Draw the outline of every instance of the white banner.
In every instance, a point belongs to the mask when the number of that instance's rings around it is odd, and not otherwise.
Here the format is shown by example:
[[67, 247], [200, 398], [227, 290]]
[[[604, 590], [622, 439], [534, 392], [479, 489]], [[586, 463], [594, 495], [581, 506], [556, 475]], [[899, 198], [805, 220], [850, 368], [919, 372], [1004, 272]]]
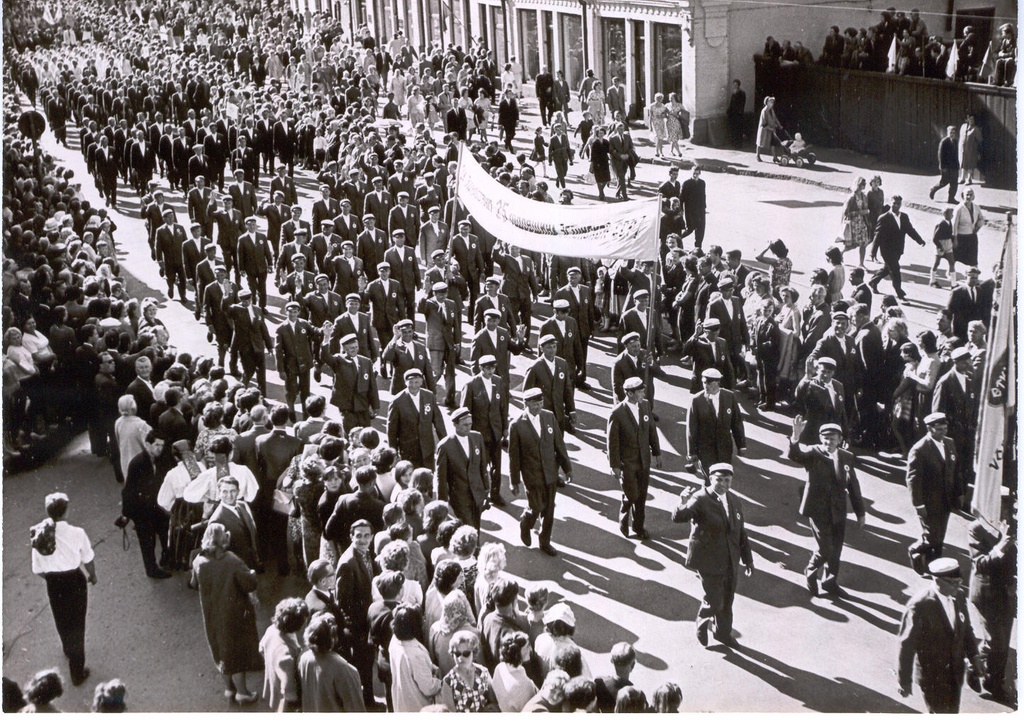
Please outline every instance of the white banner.
[[1015, 301], [1017, 261], [1017, 240], [1013, 224], [1009, 220], [1000, 267], [1000, 281], [996, 288], [989, 334], [975, 456], [975, 488], [972, 504], [977, 514], [994, 524], [1001, 520], [1001, 493], [1004, 480], [1006, 433], [1011, 432], [1010, 421], [1015, 416], [1016, 396], [1016, 314]]
[[661, 212], [661, 200], [657, 197], [647, 200], [598, 205], [567, 206], [547, 204], [518, 195], [491, 177], [463, 145], [460, 155], [457, 191], [459, 200], [478, 223], [497, 238], [526, 250], [576, 257], [657, 260], [659, 248], [658, 225]]

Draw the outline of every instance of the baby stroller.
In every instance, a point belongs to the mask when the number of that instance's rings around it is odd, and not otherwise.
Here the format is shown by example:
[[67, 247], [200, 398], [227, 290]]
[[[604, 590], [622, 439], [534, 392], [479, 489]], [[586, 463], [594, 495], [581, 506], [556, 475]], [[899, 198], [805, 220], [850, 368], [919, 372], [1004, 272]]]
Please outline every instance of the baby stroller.
[[[782, 140], [780, 137], [781, 145], [780, 152], [774, 159], [775, 162], [783, 166], [787, 166], [792, 163], [799, 167], [806, 165], [812, 166], [816, 163], [817, 157], [810, 149], [803, 139], [801, 133], [797, 132], [790, 140]], [[790, 135], [781, 127], [777, 129], [787, 136]]]

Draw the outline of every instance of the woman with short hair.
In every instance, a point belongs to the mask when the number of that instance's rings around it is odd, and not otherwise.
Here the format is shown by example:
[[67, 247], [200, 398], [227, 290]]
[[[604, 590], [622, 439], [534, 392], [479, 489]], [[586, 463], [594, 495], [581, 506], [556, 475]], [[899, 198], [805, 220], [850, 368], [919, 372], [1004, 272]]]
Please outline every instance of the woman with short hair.
[[421, 616], [418, 610], [410, 606], [400, 605], [394, 610], [392, 622], [393, 636], [389, 644], [389, 654], [392, 676], [392, 695], [395, 712], [418, 712], [435, 701], [435, 697], [441, 692], [442, 682], [434, 674], [434, 667], [427, 650], [418, 639], [420, 632]]
[[473, 660], [480, 654], [480, 640], [474, 632], [467, 630], [457, 631], [451, 638], [448, 649], [456, 664], [443, 677], [441, 692], [441, 702], [450, 712], [467, 713], [495, 711], [499, 710], [490, 675], [486, 668]]
[[286, 598], [278, 603], [271, 624], [264, 633], [259, 646], [265, 665], [263, 694], [273, 712], [297, 711], [300, 706], [297, 662], [302, 649], [299, 635], [308, 617], [308, 608], [301, 598]]

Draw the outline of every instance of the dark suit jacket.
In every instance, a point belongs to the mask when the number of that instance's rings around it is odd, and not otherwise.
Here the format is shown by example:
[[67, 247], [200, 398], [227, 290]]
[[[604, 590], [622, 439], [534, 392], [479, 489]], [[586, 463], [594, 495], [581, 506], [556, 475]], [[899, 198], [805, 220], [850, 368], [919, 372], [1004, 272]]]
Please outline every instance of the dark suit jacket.
[[884, 372], [885, 357], [882, 336], [878, 326], [870, 322], [857, 331], [854, 339], [855, 347], [857, 371], [859, 378], [857, 387], [861, 389], [864, 401], [868, 403], [884, 402], [885, 381]]
[[843, 428], [844, 434], [848, 429], [848, 418], [846, 412], [845, 388], [835, 378], [831, 381], [836, 397], [834, 404], [828, 389], [815, 379], [803, 378], [798, 384], [795, 394], [796, 404], [808, 422], [799, 441], [811, 446], [818, 441], [820, 427], [826, 423], [837, 423]]
[[693, 358], [693, 373], [690, 389], [691, 393], [698, 393], [703, 389], [702, 372], [709, 368], [717, 368], [723, 375], [721, 384], [723, 389], [732, 389], [734, 382], [734, 368], [725, 341], [721, 338], [716, 338], [714, 348], [707, 337], [694, 335], [683, 344], [682, 353], [683, 357], [689, 356]]
[[314, 363], [313, 330], [308, 322], [301, 319], [296, 321], [294, 332], [289, 322], [285, 321], [277, 328], [277, 340], [275, 347], [277, 366], [279, 373], [300, 374], [307, 372], [312, 368]]
[[730, 512], [729, 518], [722, 504], [709, 490], [701, 490], [691, 496], [686, 503], [673, 510], [672, 521], [679, 523], [691, 521], [691, 530], [685, 566], [704, 576], [723, 575], [731, 565], [734, 579], [738, 577], [738, 570], [741, 560], [746, 567], [752, 567], [752, 555], [745, 529], [742, 505], [738, 497], [730, 492], [727, 496]]
[[344, 361], [342, 354], [327, 355], [324, 360], [335, 374], [334, 389], [330, 400], [343, 412], [368, 413], [375, 415], [380, 406], [375, 374], [370, 359], [364, 356], [357, 356], [354, 363]]
[[815, 345], [809, 356], [812, 361], [816, 361], [822, 357], [829, 357], [836, 361], [836, 368], [834, 374], [834, 379], [840, 382], [848, 392], [855, 393], [859, 387], [857, 382], [860, 375], [858, 371], [858, 359], [856, 353], [856, 345], [853, 337], [849, 334], [841, 341], [833, 331], [829, 330]]
[[[749, 332], [743, 308], [742, 300], [735, 294], [728, 301], [724, 297], [710, 304], [707, 309], [707, 318], [717, 318], [720, 323], [719, 337], [725, 341], [728, 349], [733, 356], [738, 355], [744, 346], [749, 345]], [[731, 303], [732, 307], [731, 317], [724, 303]]]
[[689, 455], [697, 457], [706, 469], [712, 465], [719, 462], [731, 463], [733, 456], [733, 442], [741, 449], [746, 446], [745, 435], [740, 406], [734, 394], [730, 390], [720, 389], [719, 414], [715, 414], [713, 407], [704, 390], [694, 396], [687, 419]]
[[270, 506], [274, 490], [280, 477], [288, 467], [292, 459], [302, 452], [304, 443], [283, 429], [274, 429], [269, 433], [258, 438], [255, 443], [258, 471], [256, 475], [259, 486], [259, 492], [254, 502], [266, 508]]
[[137, 415], [141, 418], [148, 420], [150, 413], [150, 409], [154, 401], [153, 390], [145, 382], [136, 377], [126, 388], [125, 393], [131, 395], [135, 398], [137, 410]]
[[571, 474], [572, 466], [564, 444], [562, 433], [556, 422], [554, 415], [543, 408], [539, 413], [540, 417], [541, 434], [538, 436], [525, 412], [512, 422], [509, 428], [509, 468], [511, 487], [515, 489], [523, 482], [527, 488], [541, 488], [557, 483], [559, 466], [567, 474]]
[[232, 462], [246, 466], [253, 474], [258, 479], [260, 471], [256, 451], [256, 441], [271, 432], [265, 425], [253, 427], [239, 435], [236, 439], [233, 447]]
[[[229, 550], [239, 557], [251, 569], [255, 569], [259, 562], [257, 550], [257, 531], [252, 511], [244, 501], [239, 500], [235, 507], [236, 511], [227, 510], [221, 503], [215, 508], [209, 519], [209, 523], [221, 523], [230, 534], [230, 543]], [[237, 510], [239, 506], [244, 506], [247, 511], [243, 512]]]
[[958, 285], [951, 293], [947, 304], [947, 308], [952, 316], [953, 330], [955, 336], [962, 338], [968, 338], [968, 325], [970, 321], [980, 321], [987, 325], [991, 322], [988, 313], [991, 309], [991, 301], [986, 302], [981, 284], [975, 287], [975, 301], [971, 300], [970, 289], [965, 285]]
[[249, 310], [239, 303], [231, 307], [231, 316], [233, 324], [232, 348], [245, 352], [250, 352], [257, 356], [264, 355], [266, 348], [273, 346], [273, 341], [269, 334], [262, 312], [257, 308], [250, 306], [255, 315], [255, 320], [251, 319]]
[[[372, 577], [368, 574], [364, 565], [355, 554], [354, 549], [349, 547], [342, 555], [338, 562], [336, 594], [338, 605], [348, 618], [349, 629], [364, 642], [369, 627], [368, 612], [372, 602]], [[371, 563], [376, 573], [376, 562], [371, 559]], [[372, 549], [370, 553], [372, 559]]]
[[492, 386], [490, 396], [487, 392], [480, 375], [476, 375], [462, 388], [461, 405], [470, 410], [473, 423], [472, 430], [481, 434], [487, 443], [499, 442], [504, 438], [508, 427], [508, 413], [509, 401], [507, 387], [501, 377], [496, 372], [491, 379]]
[[553, 413], [559, 427], [563, 432], [568, 426], [569, 421], [568, 414], [575, 412], [573, 389], [574, 379], [565, 360], [556, 356], [554, 360], [555, 370], [553, 375], [546, 361], [543, 356], [535, 361], [526, 372], [522, 387], [523, 391], [536, 387], [541, 389], [544, 394], [544, 409]]
[[482, 254], [481, 244], [479, 238], [471, 233], [468, 238], [458, 234], [451, 236], [448, 245], [448, 249], [452, 257], [457, 260], [462, 274], [471, 283], [478, 282], [481, 276], [487, 273]]
[[945, 460], [943, 459], [930, 436], [926, 436], [913, 445], [908, 455], [906, 483], [911, 493], [911, 501], [919, 515], [939, 516], [951, 513], [957, 498], [964, 493], [958, 484], [957, 464], [962, 461], [958, 457], [955, 445], [949, 437], [944, 438]]
[[343, 548], [348, 548], [350, 543], [350, 525], [357, 520], [365, 520], [370, 523], [374, 534], [384, 529], [383, 514], [385, 503], [374, 493], [364, 493], [360, 491], [339, 496], [333, 512], [325, 525], [324, 537], [330, 540], [335, 541]]
[[[660, 455], [660, 448], [656, 425], [651, 417], [649, 405], [645, 399], [638, 404], [639, 423], [625, 401], [615, 405], [608, 419], [606, 449], [610, 467], [614, 472], [624, 469], [650, 471], [651, 457]], [[627, 493], [631, 498], [636, 494]]]
[[428, 350], [453, 350], [461, 344], [461, 319], [452, 300], [448, 299], [444, 301], [445, 310], [443, 318], [440, 303], [434, 298], [425, 298], [420, 301], [418, 311], [424, 315], [426, 328], [426, 346]]
[[590, 287], [581, 283], [578, 287], [580, 298], [578, 303], [570, 285], [567, 284], [558, 289], [555, 294], [555, 300], [563, 299], [569, 302], [569, 316], [575, 320], [578, 326], [583, 342], [590, 339], [598, 320], [596, 308], [593, 301], [593, 297]]
[[[632, 377], [646, 378], [644, 369], [639, 367], [633, 357], [629, 355], [627, 351], [622, 351], [617, 357], [613, 366], [612, 379], [613, 392], [617, 403], [624, 400], [625, 394], [623, 385], [626, 380]], [[651, 389], [647, 388], [649, 399]]]
[[932, 412], [944, 412], [949, 422], [949, 436], [963, 449], [973, 444], [978, 418], [978, 398], [976, 389], [968, 372], [965, 376], [966, 391], [955, 376], [955, 370], [950, 370], [937, 381], [932, 398]]
[[432, 372], [428, 355], [422, 343], [414, 341], [412, 353], [407, 352], [404, 347], [399, 347], [400, 338], [396, 337], [384, 350], [382, 354], [382, 361], [392, 365], [394, 369], [391, 381], [390, 391], [392, 395], [396, 395], [405, 389], [404, 372], [412, 368], [417, 368], [424, 374], [424, 382], [423, 387], [433, 392], [434, 386]]
[[391, 278], [397, 281], [405, 294], [411, 295], [421, 287], [421, 272], [414, 250], [407, 245], [400, 248], [393, 246], [385, 252], [384, 259], [391, 267]]
[[944, 605], [944, 601], [933, 585], [929, 584], [912, 597], [904, 611], [899, 634], [898, 674], [900, 686], [910, 690], [912, 675], [916, 680], [929, 707], [937, 702], [958, 708], [965, 667], [965, 660], [974, 658], [978, 651], [978, 642], [971, 626], [966, 599], [962, 592], [958, 592], [954, 604], [956, 621], [951, 627]]
[[310, 325], [315, 329], [320, 329], [326, 320], [333, 320], [344, 311], [344, 305], [341, 295], [332, 291], [328, 291], [326, 300], [317, 292], [308, 293], [303, 299], [303, 304], [307, 312]]
[[905, 213], [899, 213], [899, 220], [890, 211], [882, 214], [878, 219], [874, 231], [872, 250], [872, 256], [877, 250], [885, 259], [898, 260], [904, 252], [906, 235], [908, 235], [920, 244], [924, 246], [924, 241], [913, 226]]
[[429, 466], [435, 450], [435, 433], [438, 438], [444, 438], [446, 434], [443, 419], [432, 392], [424, 390], [420, 390], [420, 407], [418, 412], [407, 390], [403, 390], [392, 402], [388, 410], [387, 432], [389, 445], [398, 451], [402, 459], [411, 461], [418, 466]]
[[472, 369], [474, 373], [479, 371], [478, 360], [485, 355], [493, 355], [496, 359], [496, 373], [505, 382], [506, 387], [510, 387], [510, 353], [520, 353], [520, 345], [514, 341], [509, 330], [500, 327], [496, 330], [497, 344], [493, 343], [487, 331], [483, 328], [475, 334], [471, 349], [471, 357]]
[[539, 338], [549, 334], [554, 336], [557, 341], [556, 356], [565, 360], [574, 377], [578, 368], [584, 363], [583, 349], [580, 331], [573, 317], [567, 317], [565, 321], [565, 335], [560, 331], [557, 321], [552, 317], [545, 321], [540, 327]]
[[[501, 292], [510, 298], [529, 301], [533, 294], [539, 293], [540, 286], [535, 272], [533, 260], [527, 256], [515, 257], [503, 254], [496, 250], [492, 253], [493, 261], [503, 270], [503, 277]], [[522, 268], [520, 258], [524, 258]]]
[[502, 314], [498, 325], [508, 330], [512, 330], [515, 325], [515, 319], [512, 314], [509, 298], [500, 292], [494, 297], [484, 294], [477, 299], [474, 311], [474, 330], [478, 331], [485, 326], [485, 311], [493, 309], [497, 310]]
[[400, 283], [390, 277], [386, 285], [380, 277], [368, 283], [367, 292], [370, 302], [373, 326], [379, 332], [392, 332], [395, 324], [403, 318], [404, 306], [399, 306]]
[[479, 510], [483, 506], [488, 494], [488, 484], [484, 482], [485, 473], [484, 469], [485, 457], [483, 438], [480, 433], [469, 431], [469, 455], [468, 459], [458, 439], [454, 434], [447, 437], [438, 445], [436, 458], [435, 473], [437, 488], [437, 500], [449, 501], [455, 515], [465, 523], [471, 523], [472, 517], [470, 500]]
[[330, 341], [330, 347], [332, 354], [340, 351], [340, 340], [347, 335], [354, 334], [358, 337], [359, 347], [359, 354], [375, 362], [379, 354], [371, 329], [370, 318], [368, 314], [359, 312], [354, 323], [347, 311], [336, 317]]
[[158, 428], [166, 437], [166, 441], [167, 445], [171, 445], [179, 440], [185, 440], [194, 441], [191, 425], [178, 408], [170, 408], [161, 414], [158, 421]]
[[866, 514], [854, 465], [855, 459], [852, 453], [843, 449], [838, 450], [839, 469], [837, 474], [835, 463], [816, 446], [811, 447], [798, 443], [790, 443], [788, 458], [804, 466], [808, 473], [808, 479], [804, 487], [799, 510], [800, 514], [822, 525], [845, 523], [847, 511], [846, 497], [849, 496], [855, 515], [860, 517]]

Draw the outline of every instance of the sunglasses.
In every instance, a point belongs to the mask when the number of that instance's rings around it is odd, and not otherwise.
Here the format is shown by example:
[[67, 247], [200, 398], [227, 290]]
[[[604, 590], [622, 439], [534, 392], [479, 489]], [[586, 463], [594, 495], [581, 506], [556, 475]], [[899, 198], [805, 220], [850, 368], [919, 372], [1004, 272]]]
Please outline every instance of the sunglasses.
[[467, 658], [472, 657], [473, 653], [471, 650], [465, 650], [463, 651], [457, 651], [453, 652], [453, 657], [460, 657]]

